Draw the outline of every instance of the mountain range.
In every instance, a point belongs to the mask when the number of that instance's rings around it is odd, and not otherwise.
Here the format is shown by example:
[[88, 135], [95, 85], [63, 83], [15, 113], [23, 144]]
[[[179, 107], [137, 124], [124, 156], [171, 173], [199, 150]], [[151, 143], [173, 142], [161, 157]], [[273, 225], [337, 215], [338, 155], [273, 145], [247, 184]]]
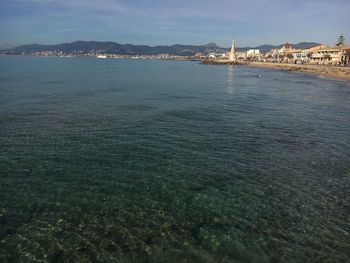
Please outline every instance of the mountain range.
[[[213, 52], [225, 52], [230, 49], [217, 46], [215, 43], [209, 43], [205, 45], [182, 45], [178, 44], [167, 46], [151, 46], [143, 45], [121, 44], [114, 42], [81, 41], [76, 41], [71, 43], [65, 43], [53, 45], [48, 45], [34, 44], [24, 45], [0, 51], [1, 54], [29, 54], [37, 52], [50, 51], [56, 51], [66, 53], [81, 53], [96, 52], [109, 54], [128, 55], [149, 55], [166, 54], [184, 56], [192, 56], [196, 53], [202, 53], [207, 54]], [[283, 45], [276, 46], [272, 45], [261, 45], [256, 47], [238, 47], [236, 51], [245, 51], [251, 49], [258, 49], [263, 52], [265, 52], [274, 48], [281, 48]], [[297, 44], [292, 44], [293, 48], [304, 49], [319, 45], [319, 43], [311, 42], [302, 42]]]

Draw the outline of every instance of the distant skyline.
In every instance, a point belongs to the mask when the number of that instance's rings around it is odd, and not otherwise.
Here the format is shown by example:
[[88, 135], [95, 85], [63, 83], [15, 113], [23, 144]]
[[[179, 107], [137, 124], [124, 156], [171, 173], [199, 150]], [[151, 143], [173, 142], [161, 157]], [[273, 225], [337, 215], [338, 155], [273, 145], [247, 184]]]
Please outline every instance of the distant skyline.
[[339, 35], [344, 34], [346, 43], [350, 43], [350, 17], [348, 13], [350, 6], [350, 0], [262, 0], [258, 1], [246, 0], [205, 0], [199, 1], [171, 0], [60, 0], [2, 0], [0, 4], [0, 49], [26, 44], [38, 43], [43, 44], [52, 44], [82, 40], [111, 41], [121, 43], [142, 44], [154, 46], [158, 45], [189, 44], [199, 45], [214, 42], [221, 47], [229, 47], [233, 37], [237, 42], [237, 46], [257, 46], [263, 44], [279, 45], [287, 41], [295, 43], [306, 41], [313, 41], [328, 44], [335, 44]]

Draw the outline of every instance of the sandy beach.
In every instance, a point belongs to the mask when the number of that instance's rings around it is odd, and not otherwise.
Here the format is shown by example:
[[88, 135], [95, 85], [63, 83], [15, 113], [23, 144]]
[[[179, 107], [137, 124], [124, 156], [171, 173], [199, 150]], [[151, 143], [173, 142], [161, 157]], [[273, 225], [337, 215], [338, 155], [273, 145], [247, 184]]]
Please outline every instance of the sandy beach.
[[315, 65], [295, 64], [277, 63], [257, 62], [253, 62], [248, 64], [248, 66], [255, 67], [269, 68], [278, 69], [297, 72], [308, 73], [317, 75], [324, 76], [337, 79], [346, 80], [350, 81], [350, 67], [327, 66], [321, 65]]

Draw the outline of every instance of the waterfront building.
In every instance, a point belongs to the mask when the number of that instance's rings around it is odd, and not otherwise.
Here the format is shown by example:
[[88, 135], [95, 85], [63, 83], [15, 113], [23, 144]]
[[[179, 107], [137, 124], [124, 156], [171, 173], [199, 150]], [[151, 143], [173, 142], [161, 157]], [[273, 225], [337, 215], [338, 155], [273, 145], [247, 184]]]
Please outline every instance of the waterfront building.
[[258, 49], [249, 49], [247, 52], [247, 56], [259, 56], [260, 54], [260, 50]]
[[303, 59], [302, 60], [302, 55], [303, 53], [301, 49], [293, 49], [291, 53], [293, 57], [293, 60], [296, 61], [302, 61]]
[[344, 65], [349, 65], [350, 63], [350, 46], [341, 46], [340, 63]]
[[327, 46], [321, 45], [310, 49], [309, 50], [311, 54], [310, 59], [310, 63], [319, 64], [331, 64], [335, 65], [340, 63], [341, 62], [342, 54], [342, 47], [340, 46]]
[[261, 57], [260, 50], [258, 49], [250, 49], [246, 52], [246, 56], [249, 60], [253, 61], [251, 60], [255, 61], [259, 61]]
[[309, 50], [299, 49], [293, 49], [291, 53], [291, 54], [293, 57], [293, 62], [298, 63], [296, 62], [304, 63], [308, 62], [310, 54]]

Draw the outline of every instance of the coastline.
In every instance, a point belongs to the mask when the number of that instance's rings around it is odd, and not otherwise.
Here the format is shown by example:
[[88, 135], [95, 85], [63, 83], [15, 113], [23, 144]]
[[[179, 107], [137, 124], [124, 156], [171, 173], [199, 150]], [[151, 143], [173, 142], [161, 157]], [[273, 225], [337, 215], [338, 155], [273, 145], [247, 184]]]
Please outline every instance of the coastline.
[[[162, 58], [143, 56], [141, 57], [118, 57], [118, 59], [130, 59], [153, 60], [180, 60], [195, 61], [201, 64], [206, 65], [223, 65], [230, 66], [239, 65], [251, 67], [264, 68], [277, 69], [287, 71], [298, 72], [326, 77], [339, 80], [350, 81], [350, 67], [345, 67], [325, 65], [298, 64], [282, 63], [260, 62], [255, 62], [241, 63], [224, 61], [195, 59], [195, 58]], [[93, 58], [98, 59], [100, 58], [89, 56], [47, 56], [29, 55], [27, 56], [40, 57], [54, 57], [67, 58], [77, 57]], [[10, 56], [5, 54], [0, 54], [0, 56]], [[10, 55], [13, 56], [26, 56], [24, 55]], [[112, 59], [111, 57], [106, 59]]]
[[350, 67], [329, 66], [323, 65], [296, 64], [279, 63], [259, 62], [252, 62], [245, 65], [252, 67], [267, 68], [278, 69], [288, 71], [299, 72], [328, 77], [336, 79], [350, 81]]

